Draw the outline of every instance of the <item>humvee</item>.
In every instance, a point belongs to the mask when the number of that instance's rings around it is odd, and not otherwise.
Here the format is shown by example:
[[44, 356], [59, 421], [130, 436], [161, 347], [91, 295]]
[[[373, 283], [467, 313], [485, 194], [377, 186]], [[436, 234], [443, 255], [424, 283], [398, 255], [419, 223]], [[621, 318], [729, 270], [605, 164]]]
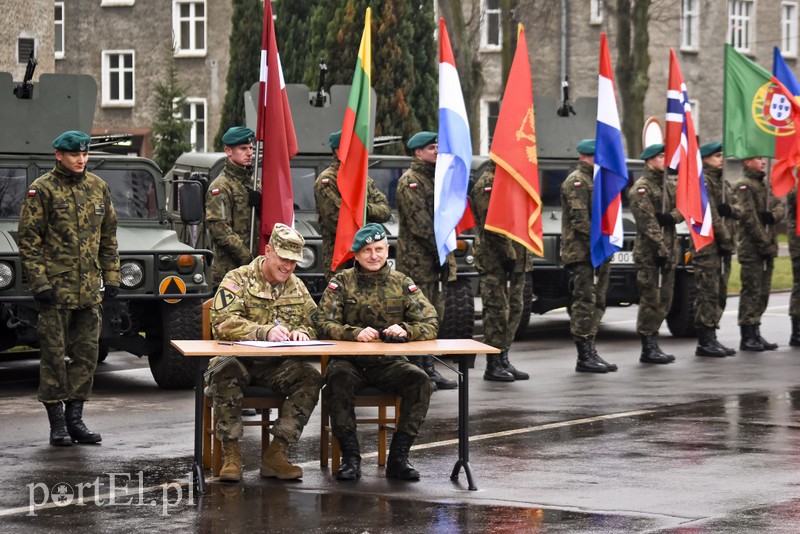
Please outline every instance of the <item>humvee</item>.
[[[119, 297], [102, 303], [103, 315], [99, 360], [104, 360], [111, 348], [147, 357], [154, 380], [161, 388], [191, 388], [194, 384], [194, 365], [171, 348], [171, 339], [201, 338], [201, 299], [211, 296], [210, 251], [195, 249], [181, 242], [172, 228], [166, 208], [166, 186], [158, 165], [146, 158], [97, 151], [99, 144], [94, 137], [87, 169], [108, 183], [118, 219], [117, 235], [121, 267], [121, 284]], [[31, 85], [26, 98], [17, 98], [11, 74], [0, 72], [0, 111], [5, 127], [0, 130], [0, 352], [0, 357], [11, 357], [11, 349], [38, 348], [36, 329], [38, 312], [21, 266], [16, 238], [23, 198], [33, 180], [51, 170], [55, 163], [52, 140], [64, 131], [72, 129], [91, 132], [97, 92], [95, 80], [89, 75], [42, 74], [39, 82]], [[198, 217], [190, 211], [192, 189], [187, 187], [184, 218]]]

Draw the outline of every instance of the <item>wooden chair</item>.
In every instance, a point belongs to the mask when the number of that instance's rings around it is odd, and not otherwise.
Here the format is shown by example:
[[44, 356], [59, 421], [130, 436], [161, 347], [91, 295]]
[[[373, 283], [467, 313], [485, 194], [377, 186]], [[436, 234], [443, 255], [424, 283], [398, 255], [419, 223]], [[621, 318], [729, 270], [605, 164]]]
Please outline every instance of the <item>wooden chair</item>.
[[[256, 386], [248, 386], [243, 390], [242, 408], [254, 408], [261, 413], [260, 419], [243, 421], [243, 426], [261, 426], [262, 456], [270, 444], [269, 426], [273, 423], [271, 419], [271, 409], [277, 409], [279, 414], [285, 398], [277, 393], [267, 388]], [[213, 400], [208, 397], [204, 396], [203, 431], [203, 467], [207, 469], [211, 468], [213, 476], [218, 476], [222, 465], [221, 443], [215, 436], [216, 419], [213, 412]], [[210, 309], [214, 299], [209, 299], [202, 304], [202, 327], [201, 331], [203, 339], [212, 339], [210, 319]]]
[[[356, 396], [355, 407], [377, 407], [377, 417], [356, 418], [356, 424], [378, 424], [378, 466], [385, 466], [387, 459], [388, 430], [396, 430], [400, 411], [401, 397], [372, 387], [367, 387], [360, 390]], [[338, 471], [341, 460], [341, 453], [338, 441], [332, 433], [329, 409], [323, 397], [320, 410], [321, 415], [320, 460], [321, 467], [327, 467], [330, 455], [332, 472]], [[321, 356], [321, 372], [324, 377], [327, 366], [328, 356]], [[393, 408], [393, 412], [389, 415], [387, 408]]]

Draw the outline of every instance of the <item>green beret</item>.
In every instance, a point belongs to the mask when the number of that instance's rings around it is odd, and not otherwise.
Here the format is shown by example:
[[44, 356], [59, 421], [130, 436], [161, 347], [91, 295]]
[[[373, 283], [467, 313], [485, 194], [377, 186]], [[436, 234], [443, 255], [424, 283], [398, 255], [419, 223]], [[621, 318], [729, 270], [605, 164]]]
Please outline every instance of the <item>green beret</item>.
[[57, 150], [67, 152], [88, 152], [91, 142], [90, 136], [83, 132], [72, 130], [64, 132], [53, 141], [52, 146]]
[[339, 148], [342, 132], [342, 130], [338, 130], [340, 131], [333, 132], [329, 135], [328, 142], [331, 149], [335, 149]]
[[302, 251], [305, 241], [301, 234], [296, 230], [288, 226], [281, 223], [276, 223], [273, 228], [269, 243], [271, 247], [280, 258], [297, 262], [302, 261]]
[[723, 151], [723, 146], [722, 142], [718, 141], [711, 141], [700, 146], [701, 157], [707, 157], [717, 153]]
[[436, 132], [424, 131], [420, 131], [415, 134], [410, 138], [407, 143], [407, 147], [412, 150], [424, 147], [433, 143], [437, 142], [438, 135]]
[[663, 153], [665, 149], [665, 145], [662, 143], [657, 143], [648, 146], [644, 149], [639, 158], [645, 161], [656, 156], [661, 153]]
[[578, 153], [584, 155], [595, 155], [595, 139], [591, 138], [592, 139], [584, 139], [578, 142], [576, 148]]
[[370, 243], [386, 239], [386, 234], [384, 229], [380, 224], [374, 223], [368, 223], [358, 230], [355, 234], [353, 244], [350, 250], [352, 252], [357, 252]]
[[227, 146], [235, 146], [243, 144], [253, 144], [255, 133], [249, 128], [238, 126], [229, 128], [222, 138], [222, 143]]

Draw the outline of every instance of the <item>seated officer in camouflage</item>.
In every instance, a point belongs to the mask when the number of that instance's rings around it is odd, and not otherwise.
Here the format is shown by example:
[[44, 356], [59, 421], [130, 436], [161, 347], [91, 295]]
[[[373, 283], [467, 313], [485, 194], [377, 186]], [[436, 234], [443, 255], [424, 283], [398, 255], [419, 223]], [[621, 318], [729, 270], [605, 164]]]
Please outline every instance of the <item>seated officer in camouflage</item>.
[[[117, 220], [108, 185], [102, 179], [86, 170], [91, 137], [81, 131], [66, 131], [53, 141], [56, 161], [55, 167], [32, 183], [24, 200], [19, 219], [18, 239], [21, 262], [39, 311], [37, 331], [41, 350], [38, 398], [46, 407], [50, 424], [50, 444], [58, 446], [69, 446], [74, 441], [78, 443], [96, 443], [101, 441], [101, 434], [88, 431], [82, 419], [83, 404], [90, 397], [98, 355], [98, 343], [101, 321], [101, 298], [112, 299], [118, 294], [120, 279], [116, 232]], [[100, 294], [103, 282], [106, 290]]]
[[[375, 341], [385, 336], [410, 341], [435, 339], [438, 331], [438, 317], [435, 309], [409, 277], [387, 266], [388, 243], [384, 229], [379, 224], [369, 223], [356, 232], [351, 251], [355, 253], [355, 266], [333, 276], [322, 296], [317, 314], [317, 324], [321, 334], [329, 339], [366, 342]], [[426, 416], [434, 386], [425, 372], [402, 356], [354, 356], [332, 358], [326, 372], [323, 395], [330, 408], [333, 433], [339, 443], [342, 453], [342, 465], [335, 475], [338, 480], [353, 480], [361, 476], [361, 459], [354, 413], [355, 393], [365, 385], [399, 394], [402, 398], [398, 425], [391, 443], [386, 472], [387, 477], [416, 481], [420, 475], [408, 461], [408, 453]]]
[[[315, 182], [314, 187], [315, 204], [322, 238], [323, 252], [323, 266], [325, 270], [326, 281], [334, 274], [330, 269], [332, 262], [341, 201], [341, 194], [338, 187], [337, 176], [341, 164], [338, 151], [342, 132], [340, 130], [329, 135], [329, 145], [333, 153], [333, 163], [321, 173]], [[391, 209], [385, 196], [375, 185], [373, 180], [367, 176], [367, 187], [366, 218], [367, 222], [383, 223], [389, 220], [391, 213]], [[346, 267], [347, 262], [338, 268], [337, 272]]]
[[[290, 358], [256, 358], [216, 357], [210, 362], [207, 377], [206, 395], [212, 398], [217, 419], [216, 436], [222, 442], [223, 466], [219, 476], [222, 481], [241, 481], [243, 461], [238, 440], [242, 436], [241, 403], [244, 388], [251, 384], [271, 389], [286, 397], [281, 409], [281, 414], [269, 431], [275, 437], [261, 459], [261, 476], [293, 479], [302, 478], [302, 469], [289, 463], [285, 456], [288, 444], [297, 442], [316, 404], [321, 384], [321, 375], [311, 364]], [[259, 340], [276, 341], [313, 339], [316, 335], [312, 318], [316, 307], [304, 284], [293, 273], [296, 265], [302, 258], [303, 237], [295, 230], [278, 222], [274, 228], [264, 254], [251, 262], [228, 273], [223, 280], [216, 294], [211, 312], [211, 321], [215, 339], [224, 340]]]
[[[253, 189], [253, 169], [252, 165], [254, 132], [248, 128], [236, 126], [229, 129], [222, 138], [227, 159], [223, 170], [209, 186], [206, 195], [205, 217], [207, 228], [211, 238], [211, 247], [214, 254], [212, 269], [213, 284], [216, 288], [227, 272], [243, 265], [249, 264], [253, 259], [253, 251], [258, 249], [257, 243], [251, 244], [251, 229], [256, 228], [256, 239], [258, 239], [260, 224], [261, 193], [259, 189]], [[254, 226], [250, 226], [253, 208], [256, 212]]]

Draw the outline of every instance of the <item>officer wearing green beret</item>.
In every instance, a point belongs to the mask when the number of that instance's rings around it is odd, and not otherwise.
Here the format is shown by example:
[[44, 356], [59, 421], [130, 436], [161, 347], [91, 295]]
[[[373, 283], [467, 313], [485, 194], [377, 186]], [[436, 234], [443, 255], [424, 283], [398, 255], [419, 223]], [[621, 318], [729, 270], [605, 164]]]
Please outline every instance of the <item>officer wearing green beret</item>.
[[[351, 250], [355, 255], [355, 266], [334, 275], [321, 298], [316, 321], [321, 334], [329, 339], [368, 342], [384, 338], [413, 341], [435, 339], [439, 326], [437, 312], [411, 278], [387, 265], [389, 248], [384, 229], [379, 224], [369, 223], [356, 233]], [[367, 385], [402, 396], [398, 425], [392, 440], [386, 470], [387, 477], [410, 480], [419, 479], [419, 473], [408, 461], [409, 451], [427, 414], [433, 386], [427, 374], [402, 356], [332, 357], [326, 371], [323, 394], [329, 406], [333, 433], [339, 443], [342, 453], [342, 465], [335, 475], [338, 480], [353, 480], [360, 477], [360, 452], [354, 415], [355, 393]]]
[[24, 200], [19, 219], [18, 238], [20, 257], [30, 289], [39, 308], [37, 331], [41, 350], [38, 398], [46, 407], [50, 424], [50, 444], [58, 446], [66, 446], [76, 443], [96, 443], [101, 441], [101, 434], [88, 431], [82, 419], [83, 404], [90, 396], [97, 359], [101, 319], [101, 299], [113, 299], [119, 293], [120, 267], [116, 235], [117, 221], [109, 187], [102, 179], [86, 170], [91, 137], [81, 131], [66, 131], [53, 141], [56, 163], [54, 169], [33, 181]]
[[664, 143], [648, 145], [640, 155], [646, 165], [643, 175], [633, 184], [628, 193], [629, 202], [637, 225], [637, 231], [634, 248], [634, 258], [637, 268], [637, 284], [639, 292], [639, 304], [637, 318], [637, 330], [642, 340], [642, 351], [640, 357], [641, 363], [665, 364], [673, 362], [675, 358], [660, 349], [657, 339], [658, 332], [671, 306], [675, 276], [675, 272], [679, 251], [675, 230], [676, 223], [683, 221], [683, 217], [675, 207], [675, 184], [669, 181], [665, 184], [665, 166]]
[[[326, 282], [333, 275], [331, 268], [341, 201], [341, 196], [338, 186], [338, 173], [341, 163], [339, 159], [339, 148], [342, 131], [340, 130], [329, 134], [329, 145], [332, 151], [333, 159], [331, 165], [322, 172], [315, 181], [313, 189], [318, 220], [322, 237], [323, 253], [323, 266], [325, 270]], [[377, 187], [372, 178], [367, 177], [367, 191], [366, 214], [367, 222], [382, 223], [387, 222], [391, 215], [391, 209], [385, 196]], [[347, 267], [346, 263], [342, 264], [337, 271]]]
[[253, 168], [252, 168], [254, 132], [248, 128], [237, 126], [228, 129], [222, 138], [227, 159], [223, 170], [210, 185], [206, 194], [206, 223], [211, 239], [213, 253], [212, 274], [214, 286], [217, 287], [227, 272], [242, 265], [249, 264], [253, 259], [253, 252], [258, 250], [257, 243], [251, 243], [252, 228], [251, 221], [252, 210], [256, 210], [254, 226], [257, 240], [260, 226], [260, 212], [261, 202], [260, 183], [253, 189]]
[[[396, 194], [399, 223], [397, 243], [397, 268], [412, 277], [438, 312], [440, 322], [444, 317], [446, 282], [456, 281], [456, 263], [452, 253], [448, 255], [444, 266], [440, 266], [434, 231], [434, 190], [435, 168], [438, 151], [437, 132], [421, 131], [410, 137], [406, 145], [413, 155], [411, 166], [399, 179]], [[444, 377], [435, 369], [432, 356], [418, 356], [411, 359], [426, 371], [438, 389], [455, 389], [458, 382]]]

